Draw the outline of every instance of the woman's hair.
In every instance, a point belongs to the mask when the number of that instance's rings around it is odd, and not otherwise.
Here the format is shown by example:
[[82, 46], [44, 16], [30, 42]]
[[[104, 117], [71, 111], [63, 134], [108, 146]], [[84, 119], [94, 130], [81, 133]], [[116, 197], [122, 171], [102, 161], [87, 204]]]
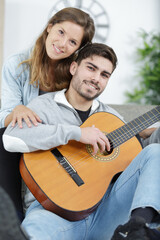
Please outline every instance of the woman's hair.
[[57, 61], [56, 66], [54, 63], [53, 69], [54, 67], [53, 74], [49, 74], [49, 65], [52, 64], [47, 54], [45, 42], [48, 34], [47, 29], [48, 25], [50, 24], [54, 25], [61, 22], [68, 21], [75, 23], [83, 27], [84, 31], [84, 35], [81, 43], [80, 48], [89, 42], [91, 42], [95, 32], [95, 28], [94, 23], [92, 19], [88, 14], [81, 10], [76, 8], [68, 7], [70, 8], [65, 8], [56, 13], [48, 22], [44, 30], [37, 40], [34, 47], [32, 52], [30, 58], [22, 63], [28, 63], [30, 67], [30, 83], [37, 86], [38, 83], [47, 88], [51, 91], [55, 90], [59, 90], [68, 87], [69, 83], [71, 79], [71, 75], [69, 71], [69, 67], [75, 56], [75, 53], [68, 57], [64, 59]]
[[111, 61], [113, 68], [112, 72], [114, 71], [117, 65], [118, 59], [117, 61], [117, 57], [113, 49], [110, 47], [104, 44], [100, 43], [89, 43], [81, 49], [79, 51], [75, 60], [80, 66], [81, 61], [87, 58], [94, 56], [100, 56], [105, 58]]

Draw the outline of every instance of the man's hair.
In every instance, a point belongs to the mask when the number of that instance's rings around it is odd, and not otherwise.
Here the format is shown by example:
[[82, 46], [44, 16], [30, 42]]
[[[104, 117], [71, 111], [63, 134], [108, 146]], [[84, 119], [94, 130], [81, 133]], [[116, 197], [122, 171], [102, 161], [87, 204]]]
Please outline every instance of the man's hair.
[[110, 47], [104, 44], [100, 43], [89, 43], [84, 46], [84, 47], [80, 49], [75, 60], [78, 64], [78, 66], [81, 62], [83, 60], [90, 57], [95, 56], [100, 56], [105, 58], [109, 60], [110, 60], [113, 65], [113, 69], [112, 73], [114, 71], [117, 65], [117, 57], [113, 49]]

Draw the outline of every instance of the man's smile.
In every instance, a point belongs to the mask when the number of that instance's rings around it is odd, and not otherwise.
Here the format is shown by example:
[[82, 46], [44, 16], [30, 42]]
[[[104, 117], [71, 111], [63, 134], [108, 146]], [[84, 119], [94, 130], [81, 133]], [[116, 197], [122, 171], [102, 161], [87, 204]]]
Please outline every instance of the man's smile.
[[83, 82], [88, 86], [93, 89], [96, 90], [100, 90], [100, 88], [96, 85], [98, 84], [96, 84], [91, 81], [84, 80]]

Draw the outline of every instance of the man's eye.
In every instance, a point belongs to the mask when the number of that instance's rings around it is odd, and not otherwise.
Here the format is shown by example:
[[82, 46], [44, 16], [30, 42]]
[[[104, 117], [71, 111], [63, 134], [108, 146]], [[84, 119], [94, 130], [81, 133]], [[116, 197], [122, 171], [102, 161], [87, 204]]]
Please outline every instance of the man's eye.
[[103, 77], [107, 79], [111, 76], [110, 75], [104, 74], [102, 74]]
[[64, 32], [61, 30], [59, 30], [59, 32], [62, 36]]
[[88, 69], [93, 71], [95, 69], [91, 66], [88, 66]]

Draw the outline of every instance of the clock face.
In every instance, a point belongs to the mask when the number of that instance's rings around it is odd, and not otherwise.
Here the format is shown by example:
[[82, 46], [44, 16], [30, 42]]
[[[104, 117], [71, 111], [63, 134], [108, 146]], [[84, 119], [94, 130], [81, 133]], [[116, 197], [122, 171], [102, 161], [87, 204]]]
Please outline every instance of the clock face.
[[109, 30], [109, 21], [108, 16], [104, 8], [98, 1], [94, 0], [58, 0], [53, 6], [49, 14], [49, 18], [55, 14], [55, 13], [64, 8], [69, 7], [73, 7], [78, 8], [86, 12], [91, 16], [94, 21], [95, 25], [95, 35], [93, 41], [94, 42], [96, 42], [105, 43], [107, 39]]

